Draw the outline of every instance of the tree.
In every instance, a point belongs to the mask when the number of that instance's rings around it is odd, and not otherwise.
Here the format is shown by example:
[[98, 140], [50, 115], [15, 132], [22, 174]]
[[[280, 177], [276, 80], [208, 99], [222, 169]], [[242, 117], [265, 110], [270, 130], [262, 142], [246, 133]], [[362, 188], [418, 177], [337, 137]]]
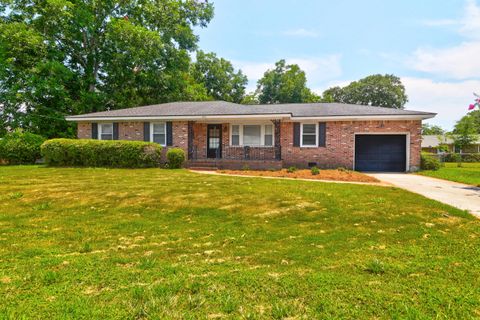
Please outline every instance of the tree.
[[44, 134], [50, 128], [47, 136], [69, 135], [70, 126], [63, 120], [64, 115], [128, 107], [175, 100], [198, 99], [195, 95], [204, 93], [188, 75], [190, 63], [189, 52], [195, 50], [198, 39], [193, 30], [195, 26], [205, 27], [213, 16], [213, 5], [207, 1], [187, 0], [98, 1], [76, 0], [35, 1], [31, 0], [0, 0], [0, 105], [3, 105], [2, 120], [4, 126], [23, 127]]
[[445, 134], [445, 130], [440, 127], [441, 126], [435, 125], [431, 125], [426, 123], [422, 125], [422, 135], [443, 135]]
[[472, 114], [468, 114], [458, 121], [457, 122], [451, 135], [451, 136], [454, 141], [455, 147], [462, 150], [474, 143], [478, 140], [478, 128], [475, 122], [475, 118]]
[[209, 96], [216, 100], [222, 100], [236, 103], [240, 103], [243, 99], [245, 94], [245, 90], [248, 80], [241, 70], [235, 72], [231, 62], [222, 58], [218, 58], [215, 53], [205, 53], [202, 51], [198, 51], [196, 57], [196, 62], [191, 65], [191, 73], [196, 82], [204, 85]]
[[259, 103], [263, 104], [286, 103], [292, 103], [313, 102], [320, 101], [319, 97], [306, 87], [306, 77], [305, 72], [301, 70], [299, 66], [295, 64], [287, 66], [285, 60], [280, 60], [275, 65], [274, 69], [266, 71], [263, 77], [257, 83], [257, 88], [256, 93], [258, 96]]
[[327, 90], [323, 93], [323, 100], [326, 102], [333, 102], [357, 104], [400, 109], [403, 109], [405, 104], [408, 102], [408, 98], [405, 92], [405, 88], [400, 79], [393, 75], [380, 75], [378, 74], [369, 76], [358, 81], [355, 81], [344, 87], [334, 87]]

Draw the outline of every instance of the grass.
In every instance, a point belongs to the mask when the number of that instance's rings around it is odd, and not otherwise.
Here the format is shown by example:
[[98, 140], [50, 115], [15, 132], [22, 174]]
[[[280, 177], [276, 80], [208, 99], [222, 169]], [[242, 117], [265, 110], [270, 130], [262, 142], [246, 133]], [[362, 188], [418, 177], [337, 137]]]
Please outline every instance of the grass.
[[423, 171], [419, 172], [419, 174], [432, 177], [453, 181], [467, 184], [471, 185], [480, 186], [480, 163], [462, 163], [462, 167], [458, 167], [457, 163], [445, 163], [445, 166], [436, 171]]
[[0, 318], [131, 319], [201, 319], [214, 318], [237, 319], [321, 319], [326, 318], [374, 319], [480, 318], [480, 222], [464, 212], [397, 188], [372, 186], [195, 174], [187, 171], [150, 169], [134, 170], [20, 167], [0, 167], [0, 314]]

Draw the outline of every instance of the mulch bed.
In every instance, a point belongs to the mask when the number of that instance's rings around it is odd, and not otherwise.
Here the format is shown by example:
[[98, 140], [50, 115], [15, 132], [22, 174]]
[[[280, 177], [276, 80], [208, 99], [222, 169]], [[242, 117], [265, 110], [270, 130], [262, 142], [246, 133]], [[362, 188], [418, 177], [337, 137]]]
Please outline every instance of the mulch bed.
[[320, 173], [313, 176], [311, 170], [297, 170], [293, 172], [288, 172], [286, 168], [281, 170], [272, 171], [250, 170], [218, 170], [219, 173], [240, 175], [257, 176], [280, 177], [305, 179], [322, 180], [357, 182], [377, 183], [380, 181], [375, 178], [355, 171], [345, 170], [333, 170], [329, 169], [324, 170], [320, 169]]

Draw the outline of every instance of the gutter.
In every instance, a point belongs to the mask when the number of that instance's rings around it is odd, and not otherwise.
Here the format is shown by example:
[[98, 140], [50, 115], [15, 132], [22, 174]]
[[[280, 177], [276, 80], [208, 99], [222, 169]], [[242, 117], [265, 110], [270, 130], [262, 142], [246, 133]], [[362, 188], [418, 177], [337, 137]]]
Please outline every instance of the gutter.
[[248, 119], [285, 119], [303, 121], [319, 120], [328, 121], [354, 121], [377, 120], [422, 120], [432, 118], [437, 114], [397, 115], [385, 115], [343, 116], [322, 116], [300, 117], [296, 117], [289, 114], [252, 114], [250, 115], [218, 115], [196, 116], [116, 116], [109, 116], [71, 117], [66, 117], [67, 121], [79, 122], [86, 121], [128, 121], [151, 120], [183, 120], [187, 121], [192, 120], [217, 120]]

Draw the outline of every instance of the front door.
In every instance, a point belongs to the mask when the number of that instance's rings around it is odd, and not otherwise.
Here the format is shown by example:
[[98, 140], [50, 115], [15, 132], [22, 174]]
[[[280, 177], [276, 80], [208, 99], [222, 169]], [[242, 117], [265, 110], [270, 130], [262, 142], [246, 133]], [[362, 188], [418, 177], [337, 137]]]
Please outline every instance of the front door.
[[221, 158], [221, 146], [222, 140], [221, 142], [222, 132], [222, 125], [220, 124], [209, 124], [207, 127], [207, 158]]

